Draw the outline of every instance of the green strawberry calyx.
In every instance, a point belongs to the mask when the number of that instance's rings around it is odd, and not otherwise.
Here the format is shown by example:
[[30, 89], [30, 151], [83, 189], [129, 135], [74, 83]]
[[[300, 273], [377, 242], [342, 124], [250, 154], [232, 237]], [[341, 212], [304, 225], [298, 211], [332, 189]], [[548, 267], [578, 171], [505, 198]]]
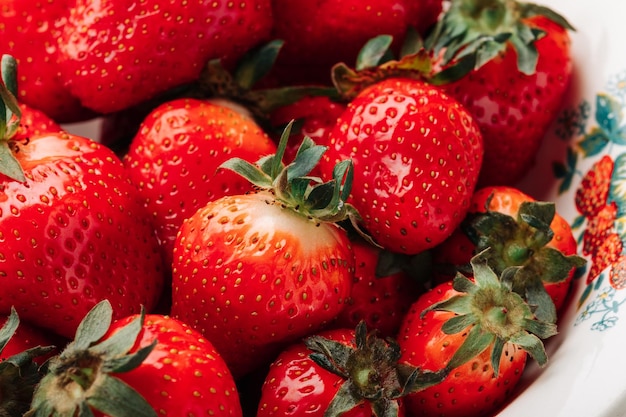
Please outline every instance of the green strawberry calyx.
[[392, 339], [383, 339], [377, 336], [376, 332], [368, 332], [363, 320], [357, 325], [355, 333], [355, 347], [317, 335], [306, 338], [304, 343], [311, 352], [309, 356], [316, 364], [329, 371], [342, 377], [345, 381], [341, 386], [326, 410], [325, 417], [337, 417], [368, 401], [376, 417], [394, 417], [398, 416], [399, 399], [409, 393], [419, 391], [442, 382], [448, 374], [446, 369], [433, 372], [397, 362], [401, 355], [399, 345]]
[[284, 43], [282, 40], [273, 40], [249, 51], [241, 58], [236, 67], [232, 72], [225, 68], [219, 59], [210, 60], [205, 66], [198, 80], [190, 86], [186, 95], [201, 99], [228, 99], [245, 107], [255, 119], [262, 124], [275, 109], [291, 104], [307, 96], [327, 96], [333, 98], [337, 97], [336, 91], [330, 86], [322, 86], [312, 85], [259, 88], [255, 87], [271, 70]]
[[151, 344], [139, 349], [133, 353], [128, 353], [135, 344], [143, 325], [144, 312], [125, 326], [101, 341], [111, 326], [113, 310], [110, 303], [105, 299], [94, 306], [83, 319], [77, 329], [75, 339], [58, 355], [50, 359], [47, 372], [34, 392], [31, 408], [24, 416], [31, 417], [47, 417], [53, 415], [60, 417], [89, 416], [96, 410], [112, 417], [157, 417], [156, 412], [140, 394], [113, 374], [131, 371], [141, 364], [156, 345], [156, 340]]
[[535, 43], [544, 36], [545, 32], [528, 24], [527, 19], [536, 16], [544, 16], [565, 29], [574, 30], [571, 24], [561, 15], [545, 6], [513, 0], [452, 0], [448, 9], [439, 20], [433, 31], [425, 41], [426, 47], [434, 52], [436, 56], [442, 55], [442, 64], [445, 65], [453, 61], [457, 61], [471, 55], [476, 69], [501, 54], [511, 45], [517, 53], [517, 64], [520, 72], [529, 75], [535, 72], [538, 56]]
[[11, 56], [6, 54], [1, 57], [0, 66], [0, 70], [2, 82], [0, 82], [0, 173], [20, 182], [25, 182], [26, 180], [23, 169], [13, 154], [12, 139], [15, 135], [20, 125], [21, 111], [16, 97], [17, 91], [17, 61]]
[[565, 255], [558, 249], [548, 246], [554, 235], [551, 224], [556, 214], [554, 202], [529, 201], [521, 203], [516, 218], [489, 208], [491, 196], [485, 201], [485, 213], [471, 213], [461, 227], [475, 246], [478, 253], [490, 248], [483, 256], [497, 275], [503, 273], [507, 267], [518, 266], [512, 278], [512, 289], [535, 308], [535, 315], [542, 320], [555, 323], [558, 315], [554, 303], [546, 291], [545, 284], [564, 282], [574, 269], [585, 265], [586, 260], [578, 255]]
[[223, 163], [220, 168], [232, 170], [247, 179], [259, 189], [271, 192], [278, 203], [313, 220], [336, 223], [348, 219], [354, 224], [361, 218], [356, 209], [346, 201], [351, 191], [353, 175], [353, 166], [350, 160], [341, 161], [335, 165], [332, 179], [326, 182], [318, 177], [308, 175], [318, 163], [327, 147], [318, 145], [310, 138], [305, 136], [292, 162], [287, 164], [283, 163], [283, 158], [294, 121], [291, 121], [283, 131], [278, 145], [276, 154], [263, 157], [254, 164], [240, 158], [232, 158]]
[[[45, 355], [54, 349], [54, 346], [37, 346], [16, 354], [5, 359], [0, 362], [0, 402], [0, 414], [6, 416], [22, 416], [29, 408], [33, 393], [35, 388], [42, 378], [42, 373], [38, 364], [35, 359]], [[19, 318], [16, 311], [13, 307], [6, 321], [0, 331], [0, 353], [13, 336], [19, 325]]]
[[451, 370], [466, 363], [492, 345], [491, 364], [495, 375], [499, 375], [499, 368], [505, 344], [510, 343], [517, 345], [530, 354], [541, 366], [545, 366], [548, 360], [543, 341], [557, 333], [557, 327], [555, 323], [543, 321], [536, 317], [531, 306], [518, 294], [512, 290], [513, 278], [519, 267], [507, 267], [501, 275], [497, 275], [489, 266], [485, 254], [490, 250], [488, 249], [472, 257], [473, 280], [468, 278], [459, 272], [453, 280], [453, 288], [460, 293], [440, 302], [433, 304], [422, 312], [422, 316], [430, 311], [447, 311], [455, 314], [443, 324], [442, 331], [447, 334], [455, 334], [466, 331], [467, 335], [446, 367]]

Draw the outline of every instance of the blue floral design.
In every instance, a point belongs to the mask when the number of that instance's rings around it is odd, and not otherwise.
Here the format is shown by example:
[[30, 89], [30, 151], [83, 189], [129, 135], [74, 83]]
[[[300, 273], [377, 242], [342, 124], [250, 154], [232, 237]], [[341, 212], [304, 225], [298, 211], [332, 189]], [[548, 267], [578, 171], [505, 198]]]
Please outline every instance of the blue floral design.
[[616, 297], [617, 291], [613, 288], [608, 286], [603, 288], [598, 292], [593, 300], [586, 305], [585, 309], [581, 310], [574, 323], [575, 326], [592, 319], [596, 320], [591, 325], [591, 330], [603, 331], [615, 327], [619, 319], [619, 309], [626, 301], [626, 296]]
[[608, 93], [620, 100], [622, 103], [626, 102], [626, 70], [625, 70], [613, 75], [608, 79], [606, 87]]

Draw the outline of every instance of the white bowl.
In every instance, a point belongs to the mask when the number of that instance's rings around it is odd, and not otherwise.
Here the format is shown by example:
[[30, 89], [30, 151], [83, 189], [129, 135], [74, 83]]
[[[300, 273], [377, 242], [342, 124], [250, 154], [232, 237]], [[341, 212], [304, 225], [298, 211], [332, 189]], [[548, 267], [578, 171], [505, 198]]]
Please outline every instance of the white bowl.
[[[547, 5], [565, 16], [578, 31], [571, 34], [575, 65], [572, 89], [559, 119], [552, 127], [533, 171], [520, 185], [537, 198], [556, 202], [558, 211], [575, 226], [575, 238], [580, 238], [587, 225], [575, 207], [575, 195], [583, 176], [593, 164], [605, 155], [609, 155], [614, 161], [621, 155], [626, 155], [626, 139], [621, 144], [612, 142], [602, 147], [600, 152], [592, 156], [585, 155], [577, 145], [590, 133], [607, 122], [626, 129], [621, 112], [626, 110], [626, 52], [623, 41], [626, 37], [625, 6], [623, 0], [545, 0], [538, 3]], [[621, 372], [626, 369], [626, 290], [612, 287], [609, 282], [610, 266], [588, 284], [587, 272], [575, 281], [571, 301], [559, 325], [560, 334], [548, 342], [549, 364], [541, 370], [533, 363], [527, 371], [517, 396], [498, 416], [503, 417], [607, 417], [626, 416], [626, 379]], [[560, 191], [563, 181], [555, 176], [552, 167], [554, 162], [566, 163], [568, 148], [577, 158], [574, 176], [569, 187]], [[598, 96], [614, 99], [614, 106], [609, 109], [597, 103]], [[617, 163], [613, 173], [612, 186], [620, 185], [616, 178]], [[626, 237], [622, 229], [621, 239], [626, 243]], [[619, 231], [620, 218], [615, 224]], [[582, 243], [578, 249], [582, 256]], [[623, 213], [620, 220], [626, 219]]]

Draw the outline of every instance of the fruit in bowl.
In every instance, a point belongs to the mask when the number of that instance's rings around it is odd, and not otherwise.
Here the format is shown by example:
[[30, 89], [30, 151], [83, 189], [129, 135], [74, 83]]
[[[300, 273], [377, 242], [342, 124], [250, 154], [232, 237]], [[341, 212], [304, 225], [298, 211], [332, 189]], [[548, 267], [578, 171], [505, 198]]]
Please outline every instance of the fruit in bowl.
[[[599, 379], [620, 359], [607, 341], [617, 341], [624, 279], [622, 247], [622, 83], [620, 63], [610, 62], [595, 79], [581, 53], [598, 35], [588, 29], [579, 6], [559, 0], [540, 5], [507, 1], [427, 1], [421, 15], [409, 5], [353, 5], [342, 56], [330, 70], [311, 44], [329, 40], [324, 26], [291, 21], [311, 4], [201, 2], [162, 6], [151, 0], [127, 8], [112, 0], [93, 5], [76, 0], [47, 15], [43, 9], [56, 5], [17, 0], [2, 6], [3, 27], [24, 36], [18, 41], [36, 47], [44, 32], [59, 43], [27, 56], [9, 40], [2, 66], [2, 180], [6, 206], [0, 219], [0, 235], [11, 241], [0, 260], [7, 291], [0, 304], [8, 317], [13, 308], [23, 322], [74, 340], [34, 374], [34, 397], [27, 415], [72, 414], [77, 408], [116, 416], [135, 406], [144, 416], [164, 412], [166, 405], [138, 382], [148, 372], [159, 377], [170, 404], [183, 403], [195, 411], [234, 415], [386, 415], [526, 415], [539, 403], [538, 416], [577, 410], [573, 397], [545, 404], [542, 393], [568, 387], [565, 395], [587, 387], [571, 369], [571, 356], [595, 363], [585, 371]], [[54, 29], [37, 31], [27, 24], [11, 25], [30, 5]], [[608, 404], [584, 415], [604, 415], [617, 406], [618, 388], [595, 391]], [[38, 59], [45, 59], [48, 90], [35, 84]], [[6, 364], [7, 373], [37, 360], [32, 353]], [[35, 94], [41, 95], [41, 119], [35, 119], [27, 101]], [[287, 27], [307, 29], [307, 33], [270, 39]], [[348, 324], [344, 313], [358, 305], [362, 320]], [[293, 50], [305, 35], [308, 45], [301, 63]], [[55, 188], [45, 181], [69, 175], [73, 183]], [[79, 136], [79, 125], [61, 124], [96, 116]], [[42, 136], [66, 139], [63, 153]], [[192, 389], [205, 374], [213, 390]], [[207, 361], [213, 365], [192, 369], [185, 360]], [[327, 77], [306, 75], [325, 67]], [[166, 388], [176, 378], [185, 389]], [[164, 367], [152, 366], [160, 351]], [[304, 69], [288, 78], [284, 70]], [[381, 27], [402, 30], [381, 34]]]

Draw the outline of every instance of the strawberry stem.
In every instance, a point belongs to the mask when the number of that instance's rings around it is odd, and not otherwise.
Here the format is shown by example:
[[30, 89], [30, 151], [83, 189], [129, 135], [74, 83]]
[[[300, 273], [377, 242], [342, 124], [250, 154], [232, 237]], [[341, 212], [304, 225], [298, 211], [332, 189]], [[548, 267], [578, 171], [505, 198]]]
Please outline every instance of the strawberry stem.
[[5, 54], [1, 57], [0, 68], [2, 81], [0, 84], [0, 173], [20, 182], [25, 182], [26, 180], [22, 167], [14, 156], [10, 141], [18, 130], [21, 117], [21, 111], [16, 97], [17, 89], [17, 63], [13, 57]]

